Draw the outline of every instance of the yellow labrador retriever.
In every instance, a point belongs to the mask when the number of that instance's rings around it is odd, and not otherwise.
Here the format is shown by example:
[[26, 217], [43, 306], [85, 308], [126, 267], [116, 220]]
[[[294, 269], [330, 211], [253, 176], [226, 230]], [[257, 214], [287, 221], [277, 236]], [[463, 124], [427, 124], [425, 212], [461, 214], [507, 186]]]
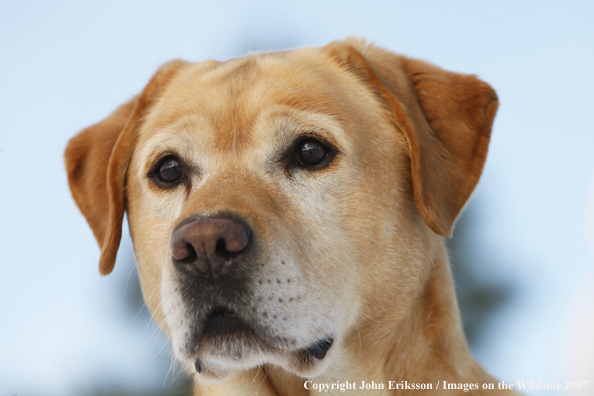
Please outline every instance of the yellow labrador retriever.
[[189, 63], [177, 60], [160, 67], [142, 93], [72, 139], [65, 152], [70, 189], [101, 247], [100, 274], [111, 273], [120, 241], [123, 216], [127, 213], [144, 296], [153, 316], [171, 338], [174, 357], [195, 375], [197, 395], [239, 395], [376, 394], [495, 394], [501, 385], [484, 371], [468, 352], [442, 236], [449, 236], [456, 219], [476, 185], [482, 172], [498, 101], [494, 89], [474, 76], [454, 73], [353, 39], [317, 48], [251, 55], [223, 62]]

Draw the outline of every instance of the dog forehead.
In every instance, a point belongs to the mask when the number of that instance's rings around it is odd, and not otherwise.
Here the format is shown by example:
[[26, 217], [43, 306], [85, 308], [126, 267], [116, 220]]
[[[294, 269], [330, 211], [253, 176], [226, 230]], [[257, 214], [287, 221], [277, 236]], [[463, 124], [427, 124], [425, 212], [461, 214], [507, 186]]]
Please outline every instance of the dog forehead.
[[348, 116], [344, 106], [347, 96], [339, 80], [344, 79], [337, 70], [337, 66], [321, 53], [312, 51], [293, 51], [279, 53], [257, 54], [224, 62], [209, 61], [190, 65], [175, 76], [146, 116], [142, 132], [145, 139], [163, 130], [192, 131], [199, 134], [200, 140], [208, 144], [211, 150], [224, 151], [254, 146], [253, 140], [262, 138], [261, 133], [269, 133], [271, 128], [260, 128], [263, 119], [270, 119], [272, 115], [294, 121], [304, 114], [318, 114], [338, 122]]

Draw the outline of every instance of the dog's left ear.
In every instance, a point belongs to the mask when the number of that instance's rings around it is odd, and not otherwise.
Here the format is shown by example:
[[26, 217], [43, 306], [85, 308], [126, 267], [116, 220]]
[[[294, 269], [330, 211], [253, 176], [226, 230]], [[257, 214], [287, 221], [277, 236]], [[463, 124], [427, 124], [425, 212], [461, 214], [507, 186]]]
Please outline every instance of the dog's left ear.
[[499, 104], [495, 91], [486, 83], [474, 76], [450, 72], [425, 62], [404, 57], [371, 45], [366, 45], [363, 41], [350, 39], [345, 42], [336, 42], [325, 47], [332, 57], [366, 83], [371, 85], [373, 91], [389, 112], [395, 127], [403, 132], [409, 144], [414, 199], [418, 210], [425, 222], [435, 233], [445, 236], [450, 236], [455, 221], [478, 182], [486, 158], [492, 125]]
[[101, 275], [108, 275], [113, 269], [121, 237], [122, 222], [125, 210], [125, 190], [127, 169], [131, 158], [138, 130], [143, 117], [167, 84], [186, 62], [180, 61], [173, 61], [162, 66], [145, 88], [142, 93], [117, 109], [104, 120], [84, 130], [70, 140], [65, 152], [65, 160], [70, 188], [74, 199], [90, 226], [101, 250], [99, 269]]

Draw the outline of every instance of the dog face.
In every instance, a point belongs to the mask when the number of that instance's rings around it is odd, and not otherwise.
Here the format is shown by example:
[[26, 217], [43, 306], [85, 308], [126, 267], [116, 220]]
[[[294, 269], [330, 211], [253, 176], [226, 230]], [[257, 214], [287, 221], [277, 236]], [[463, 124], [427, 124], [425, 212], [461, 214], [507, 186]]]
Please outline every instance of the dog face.
[[[306, 52], [287, 55], [238, 59], [204, 70], [204, 65], [190, 66], [175, 77], [140, 129], [129, 172], [129, 220], [139, 267], [149, 306], [167, 324], [177, 356], [189, 363], [200, 359], [204, 373], [231, 368], [243, 368], [270, 361], [306, 374], [321, 360], [308, 358], [307, 350], [326, 340], [340, 341], [341, 332], [351, 327], [358, 311], [381, 281], [401, 290], [418, 287], [428, 269], [404, 263], [417, 261], [398, 238], [409, 229], [421, 229], [415, 216], [409, 177], [394, 177], [394, 173], [406, 175], [408, 159], [404, 135], [393, 133], [380, 105], [363, 110], [357, 103], [373, 103], [373, 94], [350, 75], [326, 71], [314, 55]], [[218, 260], [220, 267], [187, 271], [172, 263], [173, 237], [187, 241], [192, 235], [176, 236], [181, 224], [196, 228], [180, 232], [206, 234], [204, 221], [218, 222], [234, 221], [245, 228], [246, 247], [236, 254], [216, 253], [216, 240], [236, 242], [232, 231], [222, 230], [211, 236], [200, 235], [191, 248], [199, 251], [195, 261], [213, 267]], [[173, 162], [179, 169], [178, 182], [164, 184], [156, 173]], [[402, 271], [381, 264], [402, 261]]]
[[120, 239], [122, 215], [127, 210], [144, 296], [153, 315], [171, 337], [176, 358], [199, 371], [201, 381], [222, 378], [229, 372], [271, 362], [301, 376], [317, 376], [343, 354], [345, 337], [363, 316], [375, 317], [388, 308], [396, 321], [405, 315], [424, 287], [431, 270], [431, 254], [436, 244], [436, 234], [449, 235], [452, 224], [477, 182], [485, 158], [490, 129], [497, 104], [493, 90], [474, 77], [455, 74], [357, 42], [335, 43], [323, 48], [255, 55], [223, 62], [190, 64], [179, 61], [164, 65], [139, 96], [118, 109], [109, 118], [77, 135], [68, 146], [66, 157], [72, 194], [89, 222], [102, 248], [101, 273], [110, 273]]

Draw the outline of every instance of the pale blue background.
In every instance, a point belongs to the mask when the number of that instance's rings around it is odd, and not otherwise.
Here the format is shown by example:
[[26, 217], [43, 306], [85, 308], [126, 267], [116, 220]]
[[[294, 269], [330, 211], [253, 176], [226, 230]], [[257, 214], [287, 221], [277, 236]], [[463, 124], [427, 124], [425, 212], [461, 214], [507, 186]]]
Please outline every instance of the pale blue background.
[[[594, 202], [594, 137], [592, 119], [594, 112], [594, 2], [507, 1], [489, 2], [466, 1], [366, 2], [342, 1], [257, 2], [139, 1], [1, 1], [0, 11], [0, 395], [76, 395], [77, 389], [92, 381], [117, 381], [126, 387], [168, 384], [158, 360], [169, 351], [165, 340], [145, 318], [141, 323], [120, 306], [126, 278], [133, 268], [129, 238], [125, 240], [113, 275], [100, 279], [97, 268], [98, 249], [90, 231], [70, 197], [61, 156], [67, 140], [84, 127], [101, 120], [117, 106], [139, 92], [159, 65], [178, 56], [194, 62], [208, 58], [223, 59], [243, 55], [246, 50], [320, 45], [355, 34], [398, 52], [425, 59], [448, 69], [477, 74], [497, 89], [501, 102], [485, 172], [474, 198], [481, 215], [474, 231], [477, 249], [501, 265], [477, 267], [485, 277], [520, 285], [514, 299], [489, 322], [488, 341], [474, 351], [490, 372], [504, 380], [590, 380], [590, 394], [594, 394], [594, 365], [578, 359], [578, 355], [594, 356], [594, 337], [586, 331], [593, 324], [592, 270]], [[578, 392], [533, 392], [529, 394], [578, 394]], [[137, 337], [139, 327], [147, 328], [142, 337]]]

